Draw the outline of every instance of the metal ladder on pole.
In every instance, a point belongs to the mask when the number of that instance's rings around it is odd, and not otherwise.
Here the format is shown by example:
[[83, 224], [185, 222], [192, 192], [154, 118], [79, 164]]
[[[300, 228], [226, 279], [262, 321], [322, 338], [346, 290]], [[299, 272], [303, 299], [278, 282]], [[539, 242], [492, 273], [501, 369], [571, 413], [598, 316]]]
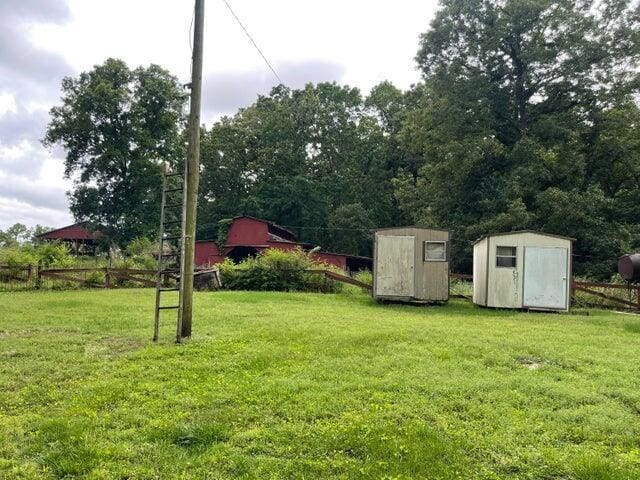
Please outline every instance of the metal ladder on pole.
[[[184, 229], [185, 183], [184, 173], [174, 173], [169, 169], [169, 165], [165, 162], [162, 169], [163, 176], [159, 232], [158, 243], [159, 247], [158, 256], [158, 267], [156, 281], [156, 293], [153, 342], [158, 341], [160, 328], [161, 312], [176, 310], [177, 314], [177, 323], [176, 342], [181, 343], [183, 287], [181, 271], [181, 259], [183, 255], [184, 245], [182, 233]], [[163, 294], [170, 292], [177, 293], [177, 302], [167, 305], [162, 303]], [[180, 185], [176, 187], [174, 179], [176, 179]], [[171, 282], [175, 280], [175, 286]]]

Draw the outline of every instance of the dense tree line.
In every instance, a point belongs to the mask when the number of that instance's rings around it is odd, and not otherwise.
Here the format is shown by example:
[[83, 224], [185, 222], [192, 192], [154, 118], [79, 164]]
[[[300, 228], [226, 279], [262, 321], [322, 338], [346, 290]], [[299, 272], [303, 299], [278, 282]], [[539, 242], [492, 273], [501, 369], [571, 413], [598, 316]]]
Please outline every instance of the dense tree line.
[[[640, 113], [637, 100], [640, 87], [640, 11], [637, 2], [622, 0], [442, 0], [440, 9], [420, 42], [416, 60], [424, 79], [404, 93], [386, 81], [364, 96], [355, 88], [325, 83], [294, 90], [281, 85], [249, 106], [203, 130], [202, 165], [198, 231], [199, 238], [218, 238], [233, 216], [243, 214], [265, 218], [295, 229], [303, 240], [348, 253], [370, 254], [372, 228], [407, 224], [444, 227], [454, 231], [454, 269], [471, 270], [471, 241], [488, 232], [531, 228], [575, 237], [576, 272], [601, 277], [611, 275], [617, 255], [640, 248]], [[77, 187], [70, 195], [74, 215], [111, 226], [117, 239], [152, 233], [157, 224], [160, 158], [179, 164], [184, 151], [180, 135], [184, 97], [175, 79], [158, 67], [130, 71], [123, 63], [112, 60], [75, 80], [64, 81], [64, 106], [54, 109], [47, 143], [61, 143], [67, 148], [67, 174], [76, 175]]]

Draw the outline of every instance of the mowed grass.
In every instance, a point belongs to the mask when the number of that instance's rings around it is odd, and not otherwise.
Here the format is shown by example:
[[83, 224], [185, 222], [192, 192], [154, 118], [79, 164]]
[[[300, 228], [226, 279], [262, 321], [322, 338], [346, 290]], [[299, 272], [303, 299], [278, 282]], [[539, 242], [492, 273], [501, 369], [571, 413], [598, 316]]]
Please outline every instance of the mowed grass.
[[439, 307], [380, 305], [363, 296], [239, 292], [197, 293], [193, 340], [179, 346], [173, 343], [172, 313], [166, 313], [160, 344], [152, 344], [153, 290], [115, 290], [2, 294], [0, 320], [0, 477], [10, 479], [84, 478], [97, 479], [349, 478], [404, 479], [640, 479], [640, 317], [595, 311], [588, 315], [537, 314], [479, 309], [461, 300]]

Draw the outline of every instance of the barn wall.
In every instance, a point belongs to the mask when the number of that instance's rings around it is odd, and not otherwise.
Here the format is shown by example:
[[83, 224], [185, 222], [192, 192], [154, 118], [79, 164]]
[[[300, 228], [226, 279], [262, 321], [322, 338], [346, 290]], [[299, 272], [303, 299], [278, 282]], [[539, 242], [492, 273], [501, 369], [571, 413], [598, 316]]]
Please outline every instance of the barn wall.
[[486, 306], [486, 291], [487, 285], [486, 281], [487, 265], [487, 249], [488, 239], [485, 238], [474, 245], [473, 254], [473, 303]]
[[233, 224], [229, 230], [226, 243], [228, 245], [266, 245], [269, 239], [268, 224], [251, 218], [239, 218], [234, 220]]
[[215, 242], [211, 241], [204, 241], [202, 242], [196, 242], [195, 246], [194, 259], [195, 265], [199, 267], [204, 266], [217, 264], [223, 262], [225, 257], [221, 255]]
[[[511, 235], [501, 235], [489, 237], [489, 258], [488, 267], [489, 271], [488, 284], [487, 306], [505, 308], [523, 308], [523, 303], [522, 295], [523, 291], [524, 246], [554, 247], [571, 248], [571, 240], [537, 234], [532, 232], [525, 232]], [[496, 267], [496, 252], [498, 246], [515, 246], [517, 250], [516, 268]], [[569, 280], [566, 287], [569, 288]]]
[[339, 268], [346, 271], [347, 269], [347, 257], [340, 255], [329, 254], [331, 253], [316, 252], [311, 255], [313, 260], [325, 263]]

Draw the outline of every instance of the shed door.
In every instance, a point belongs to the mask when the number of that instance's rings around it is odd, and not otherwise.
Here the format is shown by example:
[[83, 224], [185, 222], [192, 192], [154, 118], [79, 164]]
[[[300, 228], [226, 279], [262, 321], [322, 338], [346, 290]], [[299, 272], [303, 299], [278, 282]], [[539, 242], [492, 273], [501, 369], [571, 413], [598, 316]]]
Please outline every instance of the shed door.
[[524, 260], [524, 284], [523, 307], [558, 309], [565, 309], [567, 304], [568, 251], [566, 248], [546, 247], [525, 247]]
[[385, 296], [414, 297], [414, 277], [415, 243], [414, 237], [410, 236], [379, 236], [377, 239], [376, 272], [376, 295]]

